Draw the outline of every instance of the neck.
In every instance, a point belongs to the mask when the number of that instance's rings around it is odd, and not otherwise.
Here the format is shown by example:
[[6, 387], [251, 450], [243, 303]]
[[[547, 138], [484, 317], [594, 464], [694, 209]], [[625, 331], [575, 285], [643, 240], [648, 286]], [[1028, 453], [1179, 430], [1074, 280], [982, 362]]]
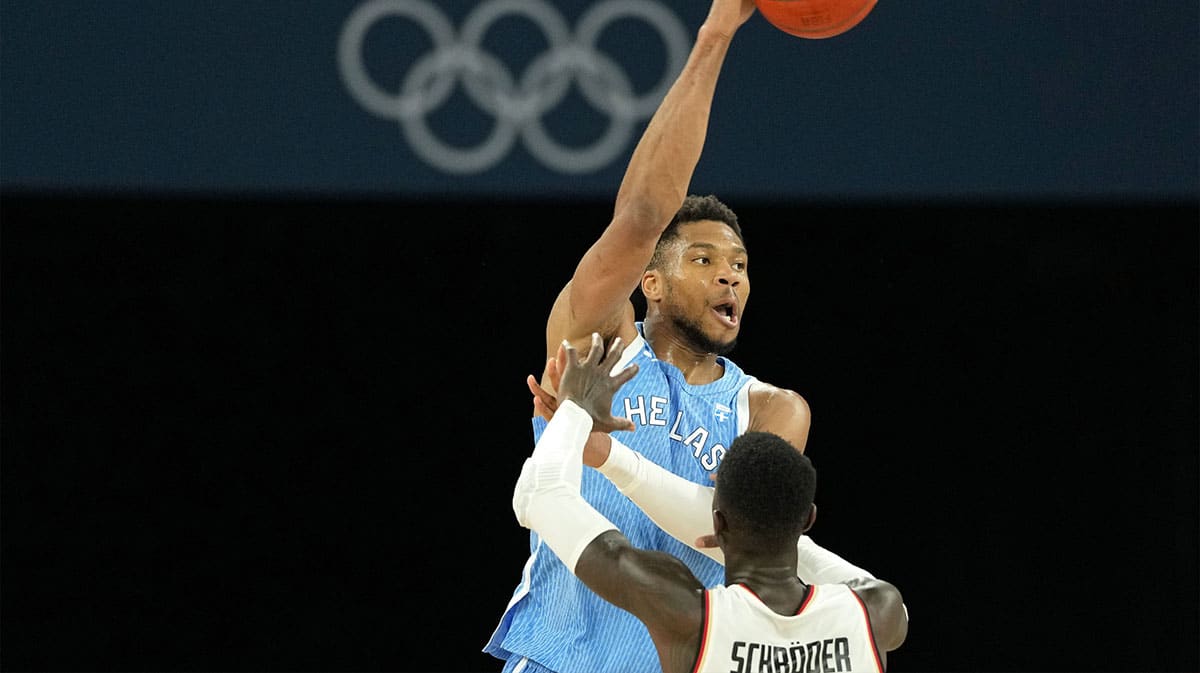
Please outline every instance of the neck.
[[798, 553], [795, 546], [776, 552], [749, 553], [743, 550], [731, 549], [731, 545], [723, 545], [722, 549], [726, 562], [726, 585], [739, 582], [752, 583], [779, 583], [785, 581], [797, 580]]
[[753, 563], [743, 562], [735, 564], [730, 562], [726, 569], [726, 585], [741, 583], [745, 584], [753, 588], [761, 586], [804, 585], [797, 575], [795, 563], [789, 564], [779, 559], [775, 559], [768, 563], [757, 562]]
[[741, 560], [735, 567], [727, 555], [726, 586], [742, 584], [755, 594], [762, 603], [777, 614], [786, 615], [795, 615], [809, 595], [810, 588], [797, 576], [795, 564], [786, 564], [779, 556], [762, 563], [753, 563]]
[[658, 359], [669, 363], [679, 369], [689, 384], [700, 385], [717, 381], [724, 373], [724, 368], [718, 361], [718, 357], [715, 353], [702, 351], [658, 320], [647, 319], [643, 324], [645, 339], [650, 345]]

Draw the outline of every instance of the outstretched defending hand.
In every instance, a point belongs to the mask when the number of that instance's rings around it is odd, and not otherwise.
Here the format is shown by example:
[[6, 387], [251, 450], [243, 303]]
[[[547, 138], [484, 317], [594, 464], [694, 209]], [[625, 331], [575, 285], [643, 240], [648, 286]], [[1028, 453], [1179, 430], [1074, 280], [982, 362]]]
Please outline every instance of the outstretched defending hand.
[[636, 375], [639, 366], [630, 364], [615, 375], [609, 374], [621, 356], [624, 346], [620, 337], [614, 338], [609, 348], [605, 349], [600, 334], [593, 332], [590, 350], [581, 362], [575, 348], [566, 341], [559, 348], [565, 357], [565, 361], [557, 391], [559, 402], [570, 400], [589, 413], [593, 420], [593, 431], [604, 429], [634, 431], [633, 421], [611, 415], [612, 398], [618, 389]]
[[[551, 390], [558, 390], [566, 361], [566, 349], [560, 345], [555, 358], [549, 358], [543, 375], [551, 389], [544, 388], [533, 374], [527, 376], [526, 381], [528, 389], [533, 394], [534, 414], [548, 421], [552, 418], [558, 407], [559, 399]], [[625, 419], [611, 416], [612, 424], [606, 420], [594, 419], [592, 434], [588, 441], [584, 456], [585, 465], [596, 467], [604, 463], [608, 456], [609, 445], [606, 437], [602, 440], [597, 434], [606, 435], [610, 432], [621, 430], [635, 430], [634, 425]], [[613, 344], [619, 348], [625, 348], [618, 338]]]

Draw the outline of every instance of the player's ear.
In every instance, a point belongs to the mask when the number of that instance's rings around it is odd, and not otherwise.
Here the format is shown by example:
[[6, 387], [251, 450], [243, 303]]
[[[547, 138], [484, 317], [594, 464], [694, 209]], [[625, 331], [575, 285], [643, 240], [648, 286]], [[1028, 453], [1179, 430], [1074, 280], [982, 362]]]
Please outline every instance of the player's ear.
[[817, 507], [815, 502], [811, 504], [810, 509], [807, 520], [802, 532], [806, 532], [811, 529], [815, 522], [817, 514]]
[[727, 520], [721, 511], [715, 508], [712, 513], [714, 535], [719, 538], [728, 528]]
[[661, 299], [662, 291], [662, 281], [657, 271], [649, 270], [643, 273], [641, 284], [642, 293], [648, 302], [655, 302]]

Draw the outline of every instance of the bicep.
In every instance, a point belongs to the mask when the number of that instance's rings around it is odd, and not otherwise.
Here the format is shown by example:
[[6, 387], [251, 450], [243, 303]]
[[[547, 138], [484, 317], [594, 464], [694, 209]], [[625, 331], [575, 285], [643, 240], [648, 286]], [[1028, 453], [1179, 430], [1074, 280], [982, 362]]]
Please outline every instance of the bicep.
[[703, 615], [703, 586], [680, 559], [664, 552], [640, 549], [633, 546], [621, 532], [613, 530], [598, 536], [585, 549], [576, 563], [575, 575], [603, 599], [616, 606], [629, 612], [643, 622], [652, 633], [668, 632], [686, 635], [698, 632]]

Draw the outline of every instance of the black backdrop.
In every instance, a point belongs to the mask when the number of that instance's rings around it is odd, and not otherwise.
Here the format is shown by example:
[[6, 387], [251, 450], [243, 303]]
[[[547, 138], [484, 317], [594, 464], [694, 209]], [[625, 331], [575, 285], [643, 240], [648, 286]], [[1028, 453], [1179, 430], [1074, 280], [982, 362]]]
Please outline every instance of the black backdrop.
[[[3, 642], [4, 670], [307, 671], [497, 671], [500, 664], [480, 652], [519, 578], [528, 540], [511, 515], [510, 491], [531, 440], [524, 375], [541, 367], [544, 318], [556, 291], [607, 220], [608, 204], [367, 202], [343, 200], [96, 197], [9, 193], [3, 199]], [[909, 641], [892, 658], [892, 671], [1194, 671], [1199, 669], [1197, 564], [1198, 212], [1196, 204], [732, 204], [741, 214], [752, 255], [753, 294], [736, 360], [754, 375], [804, 393], [815, 413], [808, 452], [821, 471], [819, 541], [901, 587], [912, 615]]]

